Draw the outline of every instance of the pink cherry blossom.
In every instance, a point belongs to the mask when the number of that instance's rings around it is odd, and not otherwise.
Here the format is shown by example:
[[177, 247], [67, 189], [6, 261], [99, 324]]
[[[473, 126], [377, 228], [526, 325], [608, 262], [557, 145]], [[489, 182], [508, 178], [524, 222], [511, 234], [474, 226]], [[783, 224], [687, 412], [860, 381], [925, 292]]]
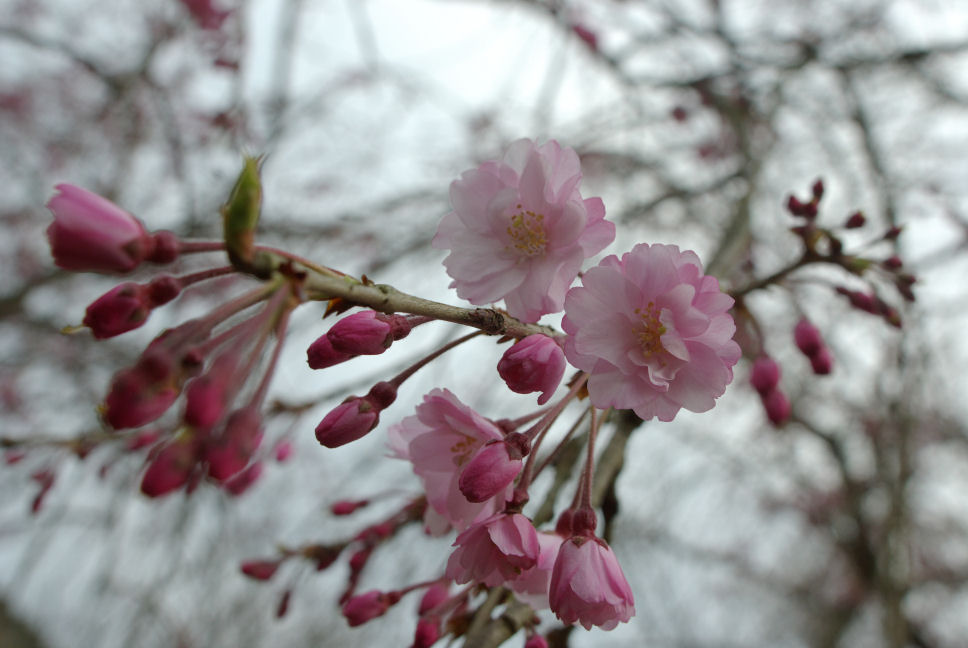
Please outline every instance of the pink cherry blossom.
[[732, 368], [742, 353], [732, 338], [736, 326], [729, 312], [734, 300], [720, 291], [717, 279], [704, 275], [699, 257], [691, 251], [681, 252], [677, 246], [640, 244], [620, 259], [611, 255], [582, 276], [583, 286], [572, 288], [567, 295], [562, 326], [569, 335], [565, 342], [565, 355], [572, 364], [589, 373], [588, 389], [591, 401], [598, 408], [614, 407], [634, 410], [640, 418], [671, 421], [682, 407], [698, 413], [711, 409], [733, 377]]
[[564, 354], [558, 343], [553, 338], [540, 334], [532, 334], [517, 342], [505, 352], [498, 364], [498, 373], [512, 391], [519, 393], [543, 392], [538, 399], [538, 404], [543, 405], [548, 401], [559, 384], [564, 374], [566, 363]]
[[434, 247], [452, 250], [443, 263], [460, 297], [478, 305], [484, 305], [504, 299], [509, 314], [526, 322], [536, 322], [543, 314], [561, 311], [566, 292], [580, 270], [584, 260], [598, 253], [615, 238], [615, 226], [604, 220], [604, 206], [600, 198], [583, 199], [579, 191], [581, 176], [579, 157], [572, 148], [562, 148], [554, 139], [541, 146], [528, 139], [513, 141], [501, 161], [486, 161], [477, 169], [465, 172], [451, 184], [450, 195], [454, 210], [443, 218], [433, 242]]
[[459, 534], [453, 545], [457, 547], [448, 561], [446, 576], [461, 584], [474, 580], [493, 587], [518, 577], [522, 572], [531, 568], [536, 564], [540, 550], [537, 533], [529, 519], [520, 513], [508, 514], [501, 513], [477, 523]]
[[552, 572], [549, 601], [552, 611], [565, 623], [572, 624], [577, 622], [587, 629], [597, 626], [610, 631], [620, 622], [626, 622], [635, 614], [633, 594], [613, 552], [603, 540], [593, 536], [574, 536], [562, 543]]
[[518, 444], [509, 444], [503, 441], [492, 441], [485, 445], [467, 464], [461, 472], [458, 482], [459, 489], [470, 502], [483, 502], [503, 491], [511, 484], [521, 471], [523, 463], [521, 449]]
[[428, 500], [427, 526], [435, 532], [446, 531], [440, 523], [443, 519], [459, 531], [464, 530], [477, 519], [483, 519], [503, 508], [505, 499], [511, 495], [511, 485], [496, 497], [481, 503], [471, 503], [461, 492], [458, 485], [460, 475], [465, 465], [489, 440], [503, 440], [503, 434], [497, 426], [462, 403], [453, 393], [445, 389], [435, 389], [424, 397], [423, 403], [417, 406], [415, 414], [389, 429], [389, 446], [395, 456], [412, 462], [414, 471], [422, 481]]
[[46, 231], [56, 265], [66, 270], [117, 273], [130, 272], [149, 256], [154, 246], [153, 240], [139, 220], [108, 200], [84, 189], [68, 184], [60, 184], [55, 187], [58, 193], [48, 201], [47, 206], [54, 215], [54, 221]]
[[533, 567], [525, 571], [517, 578], [507, 583], [508, 587], [515, 592], [516, 597], [536, 610], [549, 608], [549, 588], [552, 572], [563, 540], [562, 536], [552, 532], [538, 532], [539, 554], [537, 561]]

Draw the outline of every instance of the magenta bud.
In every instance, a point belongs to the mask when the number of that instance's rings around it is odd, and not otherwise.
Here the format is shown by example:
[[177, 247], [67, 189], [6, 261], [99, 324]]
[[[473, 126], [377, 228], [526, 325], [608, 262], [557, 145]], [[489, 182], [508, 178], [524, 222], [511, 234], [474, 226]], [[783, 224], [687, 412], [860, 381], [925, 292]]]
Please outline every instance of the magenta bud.
[[794, 340], [796, 345], [805, 356], [811, 357], [824, 348], [824, 342], [818, 329], [810, 322], [806, 318], [802, 318], [795, 327], [794, 332]]
[[326, 335], [329, 339], [333, 349], [339, 352], [352, 355], [377, 355], [383, 353], [393, 342], [393, 332], [390, 324], [371, 310], [365, 310], [346, 317], [337, 322]]
[[[468, 462], [461, 473], [458, 483], [459, 488], [469, 502], [478, 503], [483, 502], [493, 497], [510, 485], [521, 471], [522, 463], [520, 454], [514, 452], [512, 447], [502, 441], [495, 441], [487, 444]], [[511, 455], [518, 454], [517, 458]]]
[[241, 563], [241, 572], [250, 578], [261, 581], [268, 581], [273, 577], [281, 564], [281, 560], [253, 560]]
[[339, 364], [348, 360], [356, 356], [336, 351], [333, 347], [327, 334], [323, 335], [310, 345], [307, 351], [307, 360], [308, 364], [311, 369], [322, 369]]
[[248, 465], [262, 441], [263, 434], [261, 414], [257, 407], [247, 406], [234, 411], [228, 418], [220, 434], [216, 437], [208, 439], [205, 448], [204, 456], [209, 465], [208, 474], [217, 481], [225, 481], [239, 473]]
[[437, 582], [427, 588], [421, 600], [418, 610], [418, 615], [422, 616], [430, 612], [436, 608], [450, 597], [448, 582]]
[[197, 444], [193, 438], [187, 437], [177, 438], [165, 445], [158, 451], [150, 462], [141, 482], [141, 492], [150, 497], [159, 497], [174, 491], [188, 484], [194, 470], [197, 459]]
[[359, 509], [369, 505], [369, 500], [342, 500], [331, 505], [330, 510], [333, 515], [338, 516], [347, 516]]
[[784, 393], [780, 389], [775, 389], [770, 392], [762, 396], [762, 402], [768, 418], [774, 426], [780, 426], [786, 422], [789, 418], [792, 410], [790, 402]]
[[293, 444], [287, 440], [286, 441], [282, 441], [277, 444], [274, 451], [275, 460], [280, 463], [287, 461], [293, 455]]
[[553, 338], [540, 334], [533, 334], [518, 341], [504, 353], [497, 366], [498, 373], [512, 391], [524, 394], [539, 391], [543, 392], [538, 399], [538, 404], [542, 405], [548, 401], [558, 386], [564, 374], [566, 363], [563, 351]]
[[845, 222], [845, 228], [850, 229], [855, 229], [863, 227], [866, 222], [866, 218], [862, 212], [858, 211], [851, 214]]
[[411, 648], [428, 648], [438, 641], [441, 635], [441, 623], [439, 618], [435, 617], [423, 617], [418, 619], [413, 642]]
[[766, 355], [762, 355], [754, 361], [750, 376], [750, 384], [762, 395], [767, 393], [774, 389], [779, 382], [781, 374], [780, 368], [772, 358]]
[[884, 235], [884, 240], [895, 240], [899, 237], [902, 232], [902, 226], [891, 226], [888, 230]]
[[59, 192], [48, 201], [47, 206], [54, 216], [54, 221], [46, 230], [55, 264], [66, 270], [108, 273], [125, 273], [134, 270], [151, 253], [154, 243], [142, 224], [138, 219], [106, 199], [81, 188], [67, 184], [60, 184], [54, 188]]
[[156, 420], [174, 403], [179, 393], [176, 383], [175, 367], [171, 356], [160, 349], [153, 350], [149, 348], [141, 357], [134, 367], [119, 371], [112, 381], [110, 390], [105, 400], [103, 416], [108, 424], [115, 429], [134, 428]]
[[388, 609], [399, 601], [401, 595], [397, 592], [391, 592], [385, 593], [377, 590], [374, 590], [352, 597], [342, 606], [342, 613], [352, 628], [363, 624], [386, 613]]
[[84, 326], [90, 328], [96, 339], [103, 339], [113, 337], [138, 328], [147, 321], [152, 307], [148, 290], [140, 284], [132, 282], [126, 282], [115, 287], [100, 297], [88, 306], [83, 322]]
[[352, 397], [326, 415], [315, 430], [317, 440], [323, 445], [330, 448], [335, 448], [356, 440], [364, 436], [376, 427], [379, 422], [379, 411], [370, 400], [359, 397]]
[[537, 634], [533, 634], [526, 642], [524, 648], [548, 648], [549, 644], [543, 635]]
[[174, 262], [178, 257], [180, 253], [180, 241], [174, 233], [167, 231], [157, 231], [151, 235], [153, 249], [147, 259], [149, 261], [158, 264], [166, 264]]
[[886, 259], [882, 263], [883, 267], [887, 269], [892, 271], [900, 269], [904, 265], [900, 257], [896, 255], [892, 255], [892, 256]]
[[263, 469], [263, 464], [260, 462], [254, 462], [224, 483], [224, 489], [230, 495], [235, 496], [239, 496], [246, 492], [261, 476]]
[[180, 280], [175, 277], [168, 275], [162, 275], [149, 282], [146, 287], [150, 305], [153, 308], [163, 305], [173, 300], [179, 295], [182, 288], [182, 284]]
[[814, 200], [818, 201], [823, 198], [824, 190], [824, 185], [822, 179], [817, 179], [814, 183], [811, 188], [812, 195]]
[[794, 196], [792, 194], [788, 196], [786, 206], [788, 211], [795, 216], [804, 216], [804, 209], [805, 205]]
[[833, 364], [833, 359], [827, 347], [822, 347], [820, 350], [809, 358], [814, 374], [821, 375], [826, 375], [831, 373]]
[[597, 51], [598, 47], [598, 39], [596, 33], [583, 25], [576, 23], [571, 26], [572, 31], [593, 51]]

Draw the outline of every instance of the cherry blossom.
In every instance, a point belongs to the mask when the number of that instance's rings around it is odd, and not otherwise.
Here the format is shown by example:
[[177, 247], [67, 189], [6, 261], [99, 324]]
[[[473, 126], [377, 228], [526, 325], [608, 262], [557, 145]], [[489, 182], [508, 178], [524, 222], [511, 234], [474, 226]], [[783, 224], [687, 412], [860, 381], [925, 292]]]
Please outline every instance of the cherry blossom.
[[599, 252], [615, 238], [615, 226], [604, 220], [604, 206], [600, 198], [583, 199], [579, 191], [581, 176], [579, 157], [572, 148], [562, 148], [554, 139], [541, 146], [528, 139], [514, 141], [501, 160], [484, 162], [479, 168], [465, 172], [451, 184], [450, 195], [454, 210], [444, 217], [433, 240], [434, 247], [452, 250], [443, 263], [460, 297], [478, 305], [484, 305], [504, 299], [509, 314], [526, 322], [535, 322], [543, 315], [561, 310], [566, 292], [580, 270], [585, 259]]
[[565, 623], [579, 623], [587, 629], [597, 626], [610, 631], [620, 622], [627, 622], [635, 613], [632, 591], [611, 548], [602, 540], [594, 536], [575, 535], [562, 543], [552, 572], [549, 598], [552, 611]]
[[569, 335], [565, 342], [565, 355], [572, 364], [590, 373], [588, 388], [591, 401], [596, 407], [633, 409], [640, 418], [671, 421], [682, 407], [698, 413], [711, 409], [733, 377], [732, 368], [742, 353], [732, 338], [736, 325], [728, 312], [734, 300], [720, 291], [717, 279], [703, 274], [701, 262], [695, 252], [679, 250], [678, 246], [639, 244], [620, 259], [612, 254], [582, 276], [583, 286], [568, 291], [562, 326]]

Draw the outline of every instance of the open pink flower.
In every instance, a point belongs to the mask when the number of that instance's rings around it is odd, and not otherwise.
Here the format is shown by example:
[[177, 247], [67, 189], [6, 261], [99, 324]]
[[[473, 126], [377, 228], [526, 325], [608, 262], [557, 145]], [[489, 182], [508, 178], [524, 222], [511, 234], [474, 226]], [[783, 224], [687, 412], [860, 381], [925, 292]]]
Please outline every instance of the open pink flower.
[[473, 525], [458, 536], [454, 543], [456, 547], [448, 562], [446, 576], [462, 584], [474, 580], [492, 587], [516, 578], [536, 564], [540, 549], [537, 533], [530, 520], [523, 515], [501, 513]]
[[630, 587], [613, 552], [604, 541], [594, 536], [577, 535], [570, 538], [562, 543], [553, 569], [550, 585], [550, 607], [560, 620], [568, 624], [579, 623], [587, 629], [597, 626], [607, 630], [613, 629], [620, 622], [627, 622], [634, 614], [634, 598]]
[[434, 389], [424, 397], [423, 403], [417, 406], [415, 416], [408, 417], [389, 429], [389, 444], [394, 455], [412, 462], [414, 471], [422, 481], [428, 500], [428, 525], [438, 531], [442, 531], [434, 515], [442, 517], [459, 531], [466, 529], [477, 519], [483, 519], [503, 508], [505, 498], [510, 496], [511, 485], [492, 499], [477, 503], [469, 502], [459, 488], [459, 477], [465, 465], [490, 440], [501, 440], [505, 437], [497, 426], [465, 405], [452, 393], [445, 389]]
[[700, 259], [691, 251], [681, 252], [677, 246], [639, 244], [620, 259], [611, 255], [583, 275], [583, 286], [571, 289], [566, 297], [563, 327], [569, 335], [565, 342], [565, 355], [572, 364], [589, 373], [588, 390], [592, 403], [599, 408], [615, 407], [634, 410], [640, 418], [671, 421], [682, 407], [698, 413], [711, 409], [733, 377], [732, 368], [742, 353], [732, 338], [736, 326], [729, 312], [734, 300], [720, 291], [717, 279], [703, 274]]
[[433, 242], [434, 247], [452, 250], [444, 264], [460, 297], [478, 305], [484, 305], [504, 299], [509, 314], [526, 322], [536, 322], [543, 314], [561, 311], [566, 292], [580, 270], [585, 259], [599, 252], [615, 238], [615, 226], [604, 220], [604, 206], [600, 198], [582, 199], [578, 189], [581, 179], [579, 158], [573, 149], [561, 147], [554, 139], [539, 147], [533, 140], [523, 139], [513, 142], [501, 160], [484, 162], [478, 169], [465, 172], [451, 185], [450, 196], [454, 211], [443, 217]]

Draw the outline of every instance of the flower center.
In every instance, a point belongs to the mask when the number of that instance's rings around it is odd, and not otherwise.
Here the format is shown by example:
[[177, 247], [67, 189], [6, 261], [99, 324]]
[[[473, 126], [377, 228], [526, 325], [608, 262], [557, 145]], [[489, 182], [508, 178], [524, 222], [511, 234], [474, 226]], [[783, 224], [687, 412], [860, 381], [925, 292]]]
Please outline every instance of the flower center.
[[510, 246], [517, 250], [522, 256], [531, 257], [542, 255], [545, 251], [547, 241], [543, 224], [544, 215], [528, 210], [524, 210], [521, 204], [516, 205], [517, 211], [511, 218], [506, 231], [512, 242]]
[[655, 306], [654, 302], [649, 302], [645, 309], [637, 308], [633, 311], [640, 317], [642, 327], [636, 332], [644, 357], [648, 359], [660, 352], [664, 352], [665, 350], [661, 342], [661, 336], [666, 332], [666, 328], [659, 320], [660, 310]]
[[482, 443], [480, 440], [468, 435], [460, 433], [456, 433], [460, 438], [448, 449], [453, 456], [454, 465], [459, 467], [466, 463], [474, 452]]

